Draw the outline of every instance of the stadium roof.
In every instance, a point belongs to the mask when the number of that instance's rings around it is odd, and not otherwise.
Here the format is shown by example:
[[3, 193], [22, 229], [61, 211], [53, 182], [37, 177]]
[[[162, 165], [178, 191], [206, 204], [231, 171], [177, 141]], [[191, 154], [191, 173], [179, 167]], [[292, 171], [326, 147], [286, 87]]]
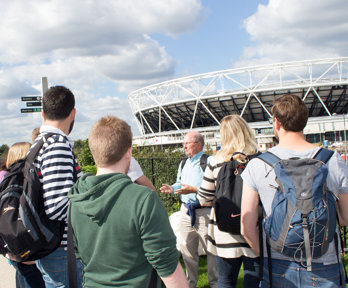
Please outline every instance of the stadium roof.
[[131, 93], [128, 98], [132, 110], [142, 135], [159, 134], [182, 131], [190, 129], [216, 127], [224, 116], [231, 114], [239, 114], [249, 123], [266, 121], [272, 116], [270, 111], [275, 98], [286, 93], [297, 94], [303, 99], [310, 111], [310, 117], [331, 116], [335, 114], [346, 114], [348, 110], [347, 94], [348, 76], [348, 57], [340, 58], [293, 62], [242, 68], [212, 72], [168, 81], [142, 88]]

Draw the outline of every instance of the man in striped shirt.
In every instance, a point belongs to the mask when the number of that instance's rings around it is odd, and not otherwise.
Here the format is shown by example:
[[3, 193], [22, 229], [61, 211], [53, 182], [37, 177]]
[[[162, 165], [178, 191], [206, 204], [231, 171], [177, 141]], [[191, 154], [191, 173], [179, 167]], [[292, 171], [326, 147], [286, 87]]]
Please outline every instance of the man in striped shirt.
[[[43, 196], [45, 211], [50, 219], [55, 220], [64, 221], [65, 229], [60, 247], [47, 256], [36, 261], [37, 266], [43, 275], [46, 287], [58, 287], [65, 288], [69, 287], [68, 282], [67, 259], [67, 212], [69, 204], [68, 196], [68, 192], [76, 180], [80, 176], [81, 171], [73, 155], [72, 149], [72, 145], [67, 137], [70, 133], [73, 127], [76, 112], [74, 95], [70, 90], [62, 86], [56, 86], [51, 88], [43, 95], [43, 113], [44, 123], [40, 130], [40, 134], [33, 145], [36, 145], [37, 141], [43, 137], [45, 138], [44, 144], [37, 156], [34, 163], [37, 169], [40, 180], [43, 186]], [[82, 264], [77, 262], [78, 281], [79, 287], [81, 287], [82, 271]], [[45, 137], [47, 133], [55, 133], [51, 137]]]

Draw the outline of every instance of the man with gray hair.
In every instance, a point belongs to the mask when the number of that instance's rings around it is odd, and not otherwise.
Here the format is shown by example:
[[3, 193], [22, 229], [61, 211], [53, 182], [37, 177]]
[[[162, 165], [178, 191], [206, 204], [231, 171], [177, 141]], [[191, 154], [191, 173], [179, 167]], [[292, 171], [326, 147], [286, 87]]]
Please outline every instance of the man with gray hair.
[[204, 140], [201, 134], [197, 130], [186, 134], [184, 138], [184, 147], [185, 153], [188, 158], [180, 163], [178, 170], [176, 183], [172, 185], [162, 184], [160, 191], [166, 194], [174, 193], [179, 194], [182, 202], [180, 213], [181, 220], [180, 233], [182, 241], [180, 248], [186, 268], [186, 275], [189, 283], [189, 287], [193, 288], [197, 286], [199, 255], [198, 254], [198, 246], [200, 241], [207, 254], [208, 274], [209, 283], [212, 288], [217, 287], [217, 272], [215, 256], [209, 253], [206, 248], [208, 223], [211, 207], [201, 207], [197, 198], [197, 192], [201, 184], [206, 164], [204, 162], [209, 160], [203, 152]]

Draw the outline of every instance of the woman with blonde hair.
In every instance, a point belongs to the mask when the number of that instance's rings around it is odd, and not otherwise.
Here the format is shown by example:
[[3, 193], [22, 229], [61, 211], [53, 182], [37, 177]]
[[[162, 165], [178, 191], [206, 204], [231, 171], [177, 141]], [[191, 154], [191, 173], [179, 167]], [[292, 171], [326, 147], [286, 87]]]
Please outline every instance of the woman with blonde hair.
[[[22, 263], [16, 262], [12, 260], [9, 254], [12, 266], [16, 269], [16, 288], [44, 288], [45, 286], [42, 276], [41, 272], [37, 268], [35, 262], [26, 262]], [[8, 170], [19, 161], [24, 159], [28, 153], [32, 143], [26, 142], [18, 142], [13, 144], [8, 151], [6, 163], [6, 166]]]
[[13, 144], [8, 151], [7, 159], [6, 161], [6, 165], [7, 169], [16, 162], [25, 158], [31, 146], [31, 143], [27, 142], [18, 142], [14, 144]]
[[[242, 262], [244, 266], [244, 287], [258, 287], [259, 283], [259, 258], [247, 243], [243, 236], [221, 231], [216, 224], [216, 216], [214, 206], [211, 210], [210, 219], [208, 227], [208, 233], [207, 250], [216, 256], [217, 267], [218, 271], [218, 288], [236, 287], [239, 272]], [[220, 170], [224, 163], [233, 160], [243, 163], [247, 162], [248, 158], [252, 158], [258, 151], [255, 136], [245, 120], [241, 117], [237, 115], [228, 115], [222, 119], [220, 126], [220, 131], [222, 147], [211, 160], [205, 171], [203, 180], [197, 196], [202, 206], [211, 206], [214, 202], [218, 175]]]

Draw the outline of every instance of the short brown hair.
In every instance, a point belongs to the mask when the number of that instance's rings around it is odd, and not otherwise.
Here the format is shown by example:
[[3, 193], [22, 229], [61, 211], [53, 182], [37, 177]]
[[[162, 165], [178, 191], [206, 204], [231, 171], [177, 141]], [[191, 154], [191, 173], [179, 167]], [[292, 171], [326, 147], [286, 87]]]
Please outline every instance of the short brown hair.
[[124, 121], [114, 116], [107, 116], [102, 118], [94, 124], [90, 133], [88, 141], [91, 152], [95, 162], [98, 167], [106, 167], [118, 162], [132, 145], [132, 134], [130, 126]]
[[32, 142], [35, 142], [36, 138], [39, 136], [40, 132], [40, 127], [37, 127], [33, 129], [32, 134]]
[[291, 94], [286, 94], [275, 100], [273, 105], [272, 110], [273, 117], [277, 119], [281, 124], [286, 131], [299, 132], [303, 131], [307, 123], [309, 115], [309, 111], [304, 103], [297, 95]]

